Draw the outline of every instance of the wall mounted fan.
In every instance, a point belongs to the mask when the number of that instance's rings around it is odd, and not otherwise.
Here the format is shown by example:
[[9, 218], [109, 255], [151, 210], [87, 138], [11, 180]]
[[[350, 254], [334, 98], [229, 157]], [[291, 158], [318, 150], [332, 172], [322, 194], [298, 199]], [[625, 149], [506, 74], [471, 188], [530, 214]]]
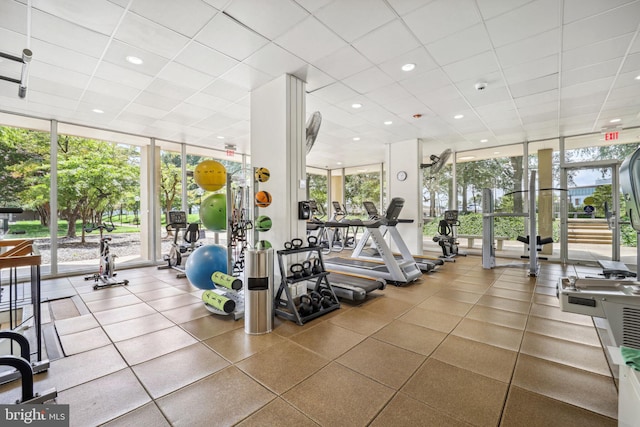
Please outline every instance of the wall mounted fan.
[[431, 168], [431, 173], [436, 173], [441, 170], [448, 160], [452, 153], [452, 149], [445, 149], [439, 156], [435, 155], [430, 156], [431, 163], [424, 163], [419, 166], [422, 168]]
[[308, 154], [311, 150], [316, 139], [318, 134], [322, 119], [322, 115], [319, 111], [315, 111], [308, 120], [306, 124], [306, 153]]

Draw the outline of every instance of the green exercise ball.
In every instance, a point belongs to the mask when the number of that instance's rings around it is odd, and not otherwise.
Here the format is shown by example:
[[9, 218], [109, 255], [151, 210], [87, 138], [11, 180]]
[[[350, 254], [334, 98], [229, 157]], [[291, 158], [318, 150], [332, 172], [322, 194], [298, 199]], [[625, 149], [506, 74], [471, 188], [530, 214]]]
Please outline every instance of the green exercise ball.
[[226, 195], [224, 194], [215, 193], [208, 196], [202, 201], [199, 214], [201, 222], [205, 228], [211, 231], [225, 231], [227, 226], [226, 213]]

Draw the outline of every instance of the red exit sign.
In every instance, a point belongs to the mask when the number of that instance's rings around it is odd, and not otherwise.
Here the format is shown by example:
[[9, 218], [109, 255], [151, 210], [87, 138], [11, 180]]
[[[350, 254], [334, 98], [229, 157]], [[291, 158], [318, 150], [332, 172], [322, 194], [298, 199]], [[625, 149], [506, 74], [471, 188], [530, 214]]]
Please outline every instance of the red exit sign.
[[615, 132], [609, 132], [605, 133], [605, 141], [607, 141], [618, 140], [619, 136], [619, 132], [617, 131], [613, 131]]

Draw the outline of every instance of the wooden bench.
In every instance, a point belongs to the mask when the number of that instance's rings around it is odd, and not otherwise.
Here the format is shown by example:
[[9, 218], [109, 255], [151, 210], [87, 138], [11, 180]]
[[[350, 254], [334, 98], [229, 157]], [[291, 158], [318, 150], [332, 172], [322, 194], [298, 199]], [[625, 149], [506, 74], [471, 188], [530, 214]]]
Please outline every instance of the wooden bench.
[[[472, 235], [458, 234], [457, 237], [459, 238], [463, 238], [467, 239], [468, 243], [467, 247], [469, 248], [473, 248], [475, 238], [476, 239], [482, 239], [482, 235]], [[508, 239], [508, 237], [500, 236], [493, 236], [496, 241], [496, 249], [500, 251], [503, 250], [503, 242]]]

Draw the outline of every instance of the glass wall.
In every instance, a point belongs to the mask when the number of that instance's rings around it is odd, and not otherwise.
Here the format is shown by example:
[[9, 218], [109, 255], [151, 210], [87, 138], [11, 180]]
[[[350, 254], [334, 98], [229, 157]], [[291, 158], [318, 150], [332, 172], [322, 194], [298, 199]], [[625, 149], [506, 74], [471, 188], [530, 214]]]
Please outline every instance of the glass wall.
[[[43, 273], [50, 273], [52, 245], [50, 229], [50, 178], [51, 174], [50, 159], [50, 122], [36, 119], [8, 116], [0, 113], [0, 180], [2, 187], [0, 194], [0, 207], [22, 208], [24, 212], [20, 214], [0, 214], [0, 239], [33, 239], [34, 243], [41, 255]], [[4, 123], [13, 123], [15, 126], [5, 126]]]
[[380, 206], [381, 196], [381, 164], [344, 169], [344, 207], [347, 214], [360, 217], [368, 217], [363, 205], [363, 201], [372, 201], [376, 206], [381, 215], [384, 211], [386, 206]]
[[318, 208], [318, 213], [319, 217], [325, 216], [328, 211], [328, 196], [329, 192], [328, 181], [328, 171], [321, 169], [307, 167], [307, 200], [315, 200]]

